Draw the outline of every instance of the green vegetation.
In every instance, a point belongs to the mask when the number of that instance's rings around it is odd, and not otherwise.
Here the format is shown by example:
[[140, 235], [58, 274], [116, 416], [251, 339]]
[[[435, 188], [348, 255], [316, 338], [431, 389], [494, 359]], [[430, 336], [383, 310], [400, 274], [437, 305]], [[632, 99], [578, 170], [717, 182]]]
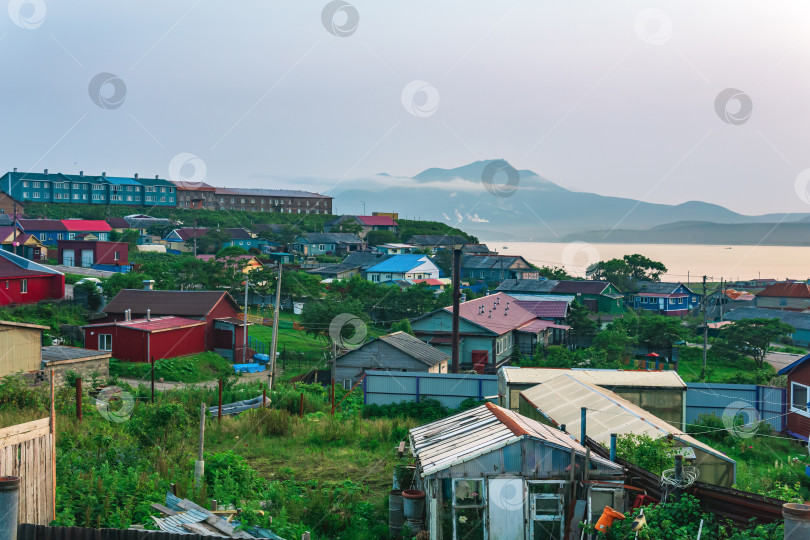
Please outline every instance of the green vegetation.
[[622, 291], [632, 291], [638, 281], [660, 281], [661, 276], [667, 272], [667, 268], [660, 262], [652, 260], [639, 254], [626, 255], [621, 259], [613, 259], [596, 263], [588, 272], [591, 279], [605, 280], [610, 282]]
[[764, 364], [765, 356], [771, 343], [786, 340], [794, 333], [795, 329], [791, 326], [776, 319], [766, 319], [745, 319], [737, 321], [723, 327], [720, 332], [720, 337], [714, 341], [713, 347], [719, 354], [728, 355], [738, 354], [753, 359], [758, 369], [762, 369]]
[[[205, 352], [196, 355], [156, 360], [155, 365], [155, 378], [167, 381], [193, 383], [221, 379], [226, 379], [234, 376], [234, 371], [230, 362], [218, 354], [211, 352]], [[120, 361], [116, 359], [110, 359], [110, 375], [114, 376], [147, 381], [151, 376], [151, 367], [150, 363]]]
[[703, 370], [702, 357], [702, 347], [692, 347], [680, 346], [678, 350], [678, 374], [687, 382], [711, 382], [735, 384], [768, 384], [776, 375], [775, 369], [768, 364], [764, 364], [762, 368], [758, 368], [754, 360], [740, 355], [732, 356], [718, 354], [714, 347], [709, 348], [707, 352], [707, 373], [704, 381], [701, 375]]

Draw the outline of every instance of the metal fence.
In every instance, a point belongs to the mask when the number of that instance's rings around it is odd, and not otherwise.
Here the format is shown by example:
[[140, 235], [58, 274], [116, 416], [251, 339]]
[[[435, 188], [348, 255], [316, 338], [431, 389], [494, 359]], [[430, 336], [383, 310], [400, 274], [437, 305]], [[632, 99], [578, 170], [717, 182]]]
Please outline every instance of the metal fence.
[[483, 399], [489, 396], [497, 399], [497, 375], [463, 374], [438, 374], [423, 372], [406, 372], [368, 371], [363, 381], [364, 403], [382, 405], [406, 401], [417, 402], [434, 398], [447, 408], [458, 408], [463, 401], [468, 398]]
[[[694, 424], [700, 415], [713, 414], [720, 419], [728, 408], [728, 414], [736, 415], [738, 411], [746, 415], [746, 410], [755, 409], [759, 416], [758, 420], [768, 422], [776, 432], [782, 432], [786, 426], [786, 389], [759, 385], [704, 383], [688, 383], [686, 394], [686, 424]], [[757, 420], [749, 417], [746, 422]]]

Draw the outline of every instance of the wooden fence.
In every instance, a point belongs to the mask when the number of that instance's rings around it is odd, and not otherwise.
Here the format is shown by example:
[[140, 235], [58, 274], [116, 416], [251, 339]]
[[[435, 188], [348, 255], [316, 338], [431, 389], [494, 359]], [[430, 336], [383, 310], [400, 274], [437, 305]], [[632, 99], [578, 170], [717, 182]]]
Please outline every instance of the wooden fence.
[[45, 525], [49, 524], [54, 518], [54, 471], [53, 436], [51, 432], [51, 423], [49, 417], [0, 429], [0, 476], [20, 476], [19, 509], [18, 522]]

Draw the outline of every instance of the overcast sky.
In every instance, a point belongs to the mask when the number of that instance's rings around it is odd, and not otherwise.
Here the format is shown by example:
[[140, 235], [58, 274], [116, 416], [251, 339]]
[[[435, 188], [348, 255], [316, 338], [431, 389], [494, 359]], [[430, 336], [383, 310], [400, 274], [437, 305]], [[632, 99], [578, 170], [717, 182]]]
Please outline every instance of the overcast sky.
[[320, 1], [26, 1], [14, 0], [0, 23], [1, 94], [3, 103], [2, 168], [88, 174], [186, 176], [216, 185], [280, 187], [327, 191], [338, 181], [384, 172], [409, 176], [429, 167], [456, 167], [479, 159], [504, 158], [518, 169], [530, 169], [567, 188], [668, 203], [705, 199], [744, 213], [809, 211], [805, 170], [810, 168], [810, 30], [810, 4], [805, 1], [762, 2], [474, 1], [359, 1], [337, 4]]

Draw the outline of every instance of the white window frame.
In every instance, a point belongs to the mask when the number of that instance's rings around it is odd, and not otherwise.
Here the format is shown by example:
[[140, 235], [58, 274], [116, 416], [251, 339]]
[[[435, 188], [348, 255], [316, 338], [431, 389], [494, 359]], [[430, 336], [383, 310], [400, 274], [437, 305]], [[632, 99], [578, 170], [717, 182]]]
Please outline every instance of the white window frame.
[[790, 411], [803, 416], [810, 418], [810, 411], [801, 409], [794, 407], [793, 402], [794, 387], [798, 386], [803, 388], [806, 393], [805, 395], [809, 402], [810, 400], [810, 386], [805, 385], [797, 382], [791, 381], [790, 388], [789, 405], [790, 403]]
[[[98, 334], [98, 350], [103, 351], [107, 351], [112, 352], [112, 334]], [[104, 341], [104, 343], [101, 342]]]
[[28, 279], [24, 278], [20, 280], [20, 290], [21, 294], [29, 293], [28, 292]]

